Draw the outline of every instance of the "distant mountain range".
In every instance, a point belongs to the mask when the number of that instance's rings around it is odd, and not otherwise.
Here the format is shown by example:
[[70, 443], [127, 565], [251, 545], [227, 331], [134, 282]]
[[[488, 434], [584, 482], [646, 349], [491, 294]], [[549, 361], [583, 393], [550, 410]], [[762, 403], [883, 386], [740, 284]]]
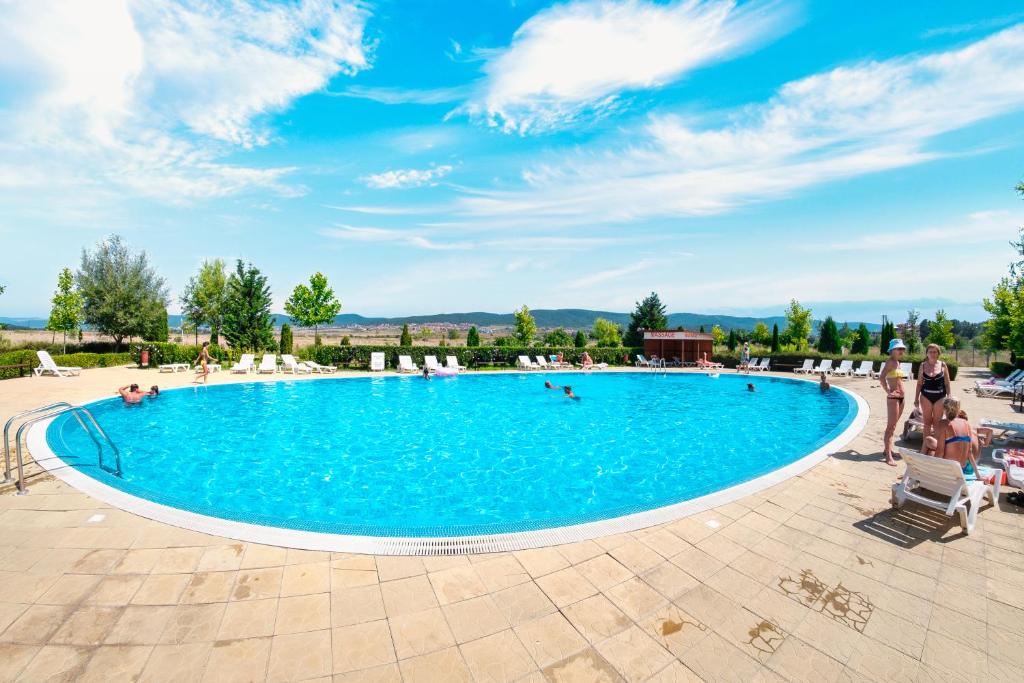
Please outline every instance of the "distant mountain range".
[[[344, 327], [412, 324], [416, 325], [445, 323], [486, 327], [514, 326], [514, 315], [509, 313], [467, 312], [398, 317], [368, 317], [349, 313], [336, 316], [334, 325]], [[536, 309], [530, 311], [540, 328], [562, 327], [572, 329], [590, 328], [597, 318], [604, 318], [625, 327], [629, 323], [630, 315], [626, 313], [580, 309]], [[724, 329], [751, 330], [757, 322], [763, 322], [770, 328], [777, 323], [781, 331], [786, 325], [784, 316], [749, 317], [709, 314], [683, 313], [668, 314], [669, 328], [681, 327], [694, 330], [703, 326], [708, 332], [715, 324]], [[44, 329], [48, 320], [44, 318], [12, 318], [0, 317], [0, 324], [31, 329]], [[179, 315], [169, 315], [169, 326], [179, 327], [183, 318]], [[291, 320], [285, 314], [274, 314], [275, 326]], [[877, 332], [882, 328], [876, 323], [865, 323], [870, 331]], [[859, 325], [861, 321], [846, 321], [852, 327]], [[815, 320], [815, 327], [821, 322]]]

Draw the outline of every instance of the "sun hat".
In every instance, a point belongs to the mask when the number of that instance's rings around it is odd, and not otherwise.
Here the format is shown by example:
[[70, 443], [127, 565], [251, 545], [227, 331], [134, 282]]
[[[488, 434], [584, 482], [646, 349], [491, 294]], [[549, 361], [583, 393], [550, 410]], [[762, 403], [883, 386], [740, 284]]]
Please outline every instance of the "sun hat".
[[890, 341], [888, 348], [888, 352], [891, 352], [895, 349], [905, 349], [907, 348], [902, 339], [896, 338]]

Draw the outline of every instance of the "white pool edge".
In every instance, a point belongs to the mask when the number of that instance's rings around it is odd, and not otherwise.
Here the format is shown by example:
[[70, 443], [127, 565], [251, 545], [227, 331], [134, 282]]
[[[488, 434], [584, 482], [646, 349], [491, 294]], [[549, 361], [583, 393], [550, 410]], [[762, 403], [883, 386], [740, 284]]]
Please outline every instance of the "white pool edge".
[[[35, 423], [26, 437], [26, 446], [40, 467], [80, 491], [102, 502], [151, 520], [194, 531], [241, 541], [308, 550], [384, 555], [451, 555], [515, 551], [570, 543], [634, 531], [677, 520], [747, 497], [798, 475], [820, 463], [852, 441], [866, 425], [869, 414], [867, 402], [855, 392], [833, 385], [833, 390], [841, 391], [852, 397], [858, 412], [846, 429], [830, 441], [795, 462], [749, 481], [687, 501], [610, 519], [539, 530], [487, 535], [444, 537], [386, 537], [321, 533], [250, 524], [195, 513], [163, 505], [134, 496], [100, 482], [68, 465], [48, 447], [45, 431], [54, 418]], [[799, 378], [783, 378], [798, 381], [809, 381]]]

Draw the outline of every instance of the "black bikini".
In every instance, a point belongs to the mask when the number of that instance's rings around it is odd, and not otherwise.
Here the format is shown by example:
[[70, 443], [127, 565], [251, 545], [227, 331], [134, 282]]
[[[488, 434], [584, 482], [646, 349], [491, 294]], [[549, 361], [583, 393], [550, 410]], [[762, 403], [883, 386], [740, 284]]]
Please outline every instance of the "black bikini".
[[925, 374], [922, 369], [922, 384], [921, 395], [933, 404], [941, 402], [947, 396], [943, 364], [939, 365], [940, 370], [938, 374], [934, 375]]

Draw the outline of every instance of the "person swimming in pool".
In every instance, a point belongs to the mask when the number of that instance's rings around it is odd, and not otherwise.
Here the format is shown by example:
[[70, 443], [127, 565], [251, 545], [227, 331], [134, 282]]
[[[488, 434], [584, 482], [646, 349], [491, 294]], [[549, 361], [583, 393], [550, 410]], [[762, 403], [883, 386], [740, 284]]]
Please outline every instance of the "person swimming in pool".
[[423, 367], [422, 375], [425, 380], [430, 380], [430, 377], [429, 368], [426, 366]]
[[960, 416], [960, 402], [958, 398], [952, 396], [948, 396], [943, 399], [943, 410], [945, 418], [945, 425], [939, 427], [938, 432], [936, 456], [956, 461], [960, 464], [966, 477], [970, 479], [976, 478], [978, 467], [976, 457], [978, 446], [977, 440], [968, 421]]
[[138, 384], [134, 383], [118, 388], [118, 393], [126, 404], [137, 404], [141, 402], [144, 396], [154, 396], [159, 394], [159, 390], [157, 386], [152, 387], [148, 392], [141, 391]]
[[819, 388], [822, 393], [826, 392], [830, 390], [831, 386], [827, 379], [827, 374], [823, 372], [820, 374]]
[[755, 392], [756, 388], [754, 384], [753, 383], [749, 383], [748, 382], [747, 387], [748, 392]]
[[548, 389], [562, 389], [563, 387], [557, 385], [553, 385], [550, 381], [545, 381], [545, 388]]
[[570, 385], [564, 385], [563, 389], [565, 397], [578, 401], [581, 399], [574, 394]]

